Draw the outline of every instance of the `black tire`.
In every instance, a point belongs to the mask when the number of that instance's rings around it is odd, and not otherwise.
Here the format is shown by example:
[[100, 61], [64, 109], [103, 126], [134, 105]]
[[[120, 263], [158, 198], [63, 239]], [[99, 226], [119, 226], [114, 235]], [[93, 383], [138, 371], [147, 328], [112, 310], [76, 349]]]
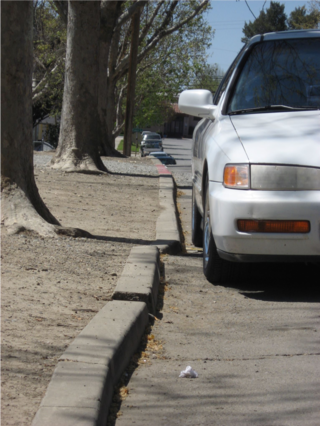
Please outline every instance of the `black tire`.
[[192, 242], [195, 247], [202, 247], [203, 243], [203, 231], [201, 228], [201, 223], [202, 219], [195, 201], [194, 187], [192, 185], [192, 208], [191, 229], [192, 229], [191, 236]]
[[219, 257], [214, 239], [212, 235], [210, 219], [209, 192], [209, 183], [207, 179], [205, 191], [204, 209], [203, 228], [203, 272], [208, 281], [214, 284], [219, 283], [223, 283], [234, 280], [237, 274], [238, 267], [238, 263], [229, 262]]

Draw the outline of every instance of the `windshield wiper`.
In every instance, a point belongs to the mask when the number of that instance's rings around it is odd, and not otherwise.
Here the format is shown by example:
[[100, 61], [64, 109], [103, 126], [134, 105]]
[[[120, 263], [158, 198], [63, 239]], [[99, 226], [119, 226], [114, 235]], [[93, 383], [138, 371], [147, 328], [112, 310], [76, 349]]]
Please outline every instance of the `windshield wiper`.
[[229, 112], [229, 115], [233, 115], [244, 114], [253, 112], [272, 111], [293, 111], [314, 110], [318, 110], [320, 107], [318, 106], [307, 106], [293, 107], [285, 105], [266, 105], [266, 106], [251, 108], [237, 110]]

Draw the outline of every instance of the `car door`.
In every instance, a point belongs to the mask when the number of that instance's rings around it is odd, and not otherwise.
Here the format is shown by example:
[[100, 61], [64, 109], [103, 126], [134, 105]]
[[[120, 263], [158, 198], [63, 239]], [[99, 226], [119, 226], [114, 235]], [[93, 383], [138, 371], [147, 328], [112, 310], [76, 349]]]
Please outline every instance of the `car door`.
[[207, 129], [211, 122], [211, 119], [202, 119], [199, 123], [195, 129], [193, 137], [193, 157], [192, 166], [193, 184], [196, 192], [195, 196], [198, 201], [201, 191], [202, 173], [203, 151], [202, 143], [204, 135]]

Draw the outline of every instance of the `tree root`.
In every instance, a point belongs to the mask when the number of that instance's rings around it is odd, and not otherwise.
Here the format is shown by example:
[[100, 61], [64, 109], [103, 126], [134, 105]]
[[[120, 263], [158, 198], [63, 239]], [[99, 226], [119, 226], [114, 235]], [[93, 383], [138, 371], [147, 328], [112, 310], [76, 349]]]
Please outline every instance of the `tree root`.
[[126, 158], [126, 155], [123, 154], [116, 149], [107, 145], [104, 145], [103, 147], [103, 151], [101, 155], [104, 156], [109, 157], [113, 157]]
[[[24, 192], [20, 189], [11, 187], [10, 190], [3, 191], [2, 212], [2, 222], [4, 227], [9, 235], [13, 235], [23, 233], [39, 235], [43, 237], [57, 237], [61, 235], [77, 238], [93, 238], [89, 232], [76, 228], [63, 227], [52, 215], [52, 223], [50, 223], [44, 218], [47, 213], [46, 211], [41, 212], [38, 205], [38, 212]], [[44, 217], [40, 216], [42, 212]], [[43, 203], [43, 208], [46, 208]]]
[[91, 157], [87, 156], [81, 159], [77, 157], [78, 149], [70, 149], [63, 154], [52, 158], [50, 165], [54, 169], [63, 171], [67, 173], [72, 173], [95, 174], [107, 174], [108, 172], [99, 155], [95, 160]]
[[62, 235], [71, 237], [76, 238], [93, 238], [93, 236], [88, 232], [79, 228], [74, 228], [58, 226], [55, 226], [55, 231], [57, 235]]
[[111, 149], [113, 150], [110, 150], [107, 156], [112, 157], [126, 158], [126, 155], [125, 155], [117, 150], [115, 149]]

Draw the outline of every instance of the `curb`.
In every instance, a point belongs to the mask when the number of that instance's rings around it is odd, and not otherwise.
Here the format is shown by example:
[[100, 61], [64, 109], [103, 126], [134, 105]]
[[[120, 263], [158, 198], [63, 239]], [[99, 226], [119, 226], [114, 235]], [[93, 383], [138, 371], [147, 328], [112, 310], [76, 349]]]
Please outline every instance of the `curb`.
[[153, 244], [157, 246], [161, 253], [176, 254], [180, 253], [182, 250], [176, 208], [174, 196], [174, 181], [171, 172], [156, 158], [151, 160], [158, 169], [159, 175], [159, 196], [160, 206], [162, 210], [157, 220], [156, 227], [156, 240]]
[[115, 386], [136, 350], [149, 320], [149, 313], [155, 313], [160, 279], [160, 252], [165, 253], [177, 253], [181, 251], [181, 246], [174, 199], [174, 185], [171, 172], [156, 159], [153, 161], [159, 172], [159, 199], [162, 210], [156, 223], [156, 240], [151, 246], [137, 246], [132, 248], [113, 295], [113, 301], [106, 304], [80, 333], [68, 347], [59, 360], [40, 406], [32, 422], [32, 426], [105, 426]]
[[108, 411], [113, 395], [114, 387], [138, 346], [145, 328], [148, 323], [148, 312], [145, 302], [137, 302], [113, 301], [106, 304], [70, 345], [61, 357], [55, 370], [39, 409], [33, 421], [31, 426], [105, 426], [107, 419]]
[[160, 259], [158, 247], [153, 246], [137, 246], [132, 248], [121, 276], [117, 283], [115, 290], [112, 297], [115, 300], [137, 301], [144, 302], [147, 306], [149, 312], [154, 314], [156, 310], [158, 291], [160, 280]]

